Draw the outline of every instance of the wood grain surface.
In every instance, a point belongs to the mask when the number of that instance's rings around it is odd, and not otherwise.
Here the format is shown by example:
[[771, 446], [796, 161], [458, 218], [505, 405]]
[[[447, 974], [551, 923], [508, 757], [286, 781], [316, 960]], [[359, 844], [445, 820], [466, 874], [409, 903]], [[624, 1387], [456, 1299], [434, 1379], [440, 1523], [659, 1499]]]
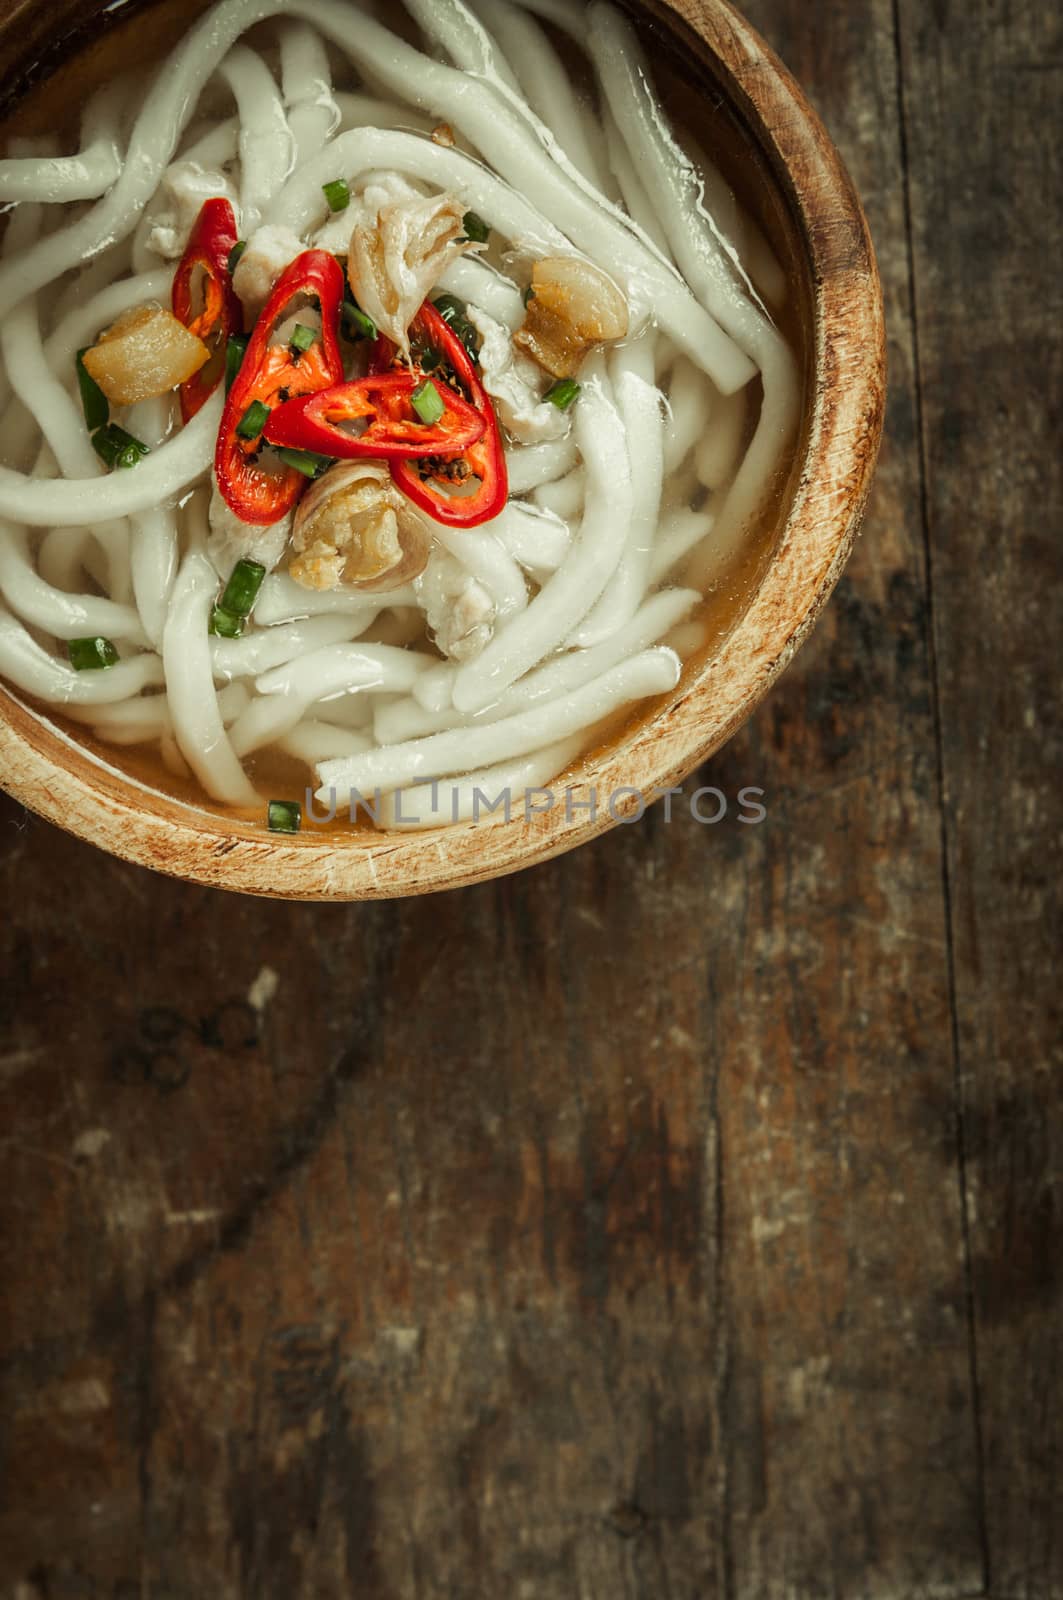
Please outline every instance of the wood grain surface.
[[[680, 801], [530, 874], [434, 899], [343, 908], [261, 903], [153, 878], [0, 801], [0, 1092], [3, 1096], [0, 1244], [0, 1594], [20, 1600], [918, 1600], [1054, 1600], [1063, 1595], [1063, 1148], [1058, 961], [1060, 231], [1052, 115], [1060, 58], [1057, 17], [1031, 0], [749, 0], [747, 11], [817, 99], [863, 193], [879, 248], [892, 330], [888, 444], [863, 541], [812, 643], [744, 732], [697, 777], [733, 798], [727, 820], [702, 827]], [[741, 825], [733, 797], [763, 787], [767, 821]]]

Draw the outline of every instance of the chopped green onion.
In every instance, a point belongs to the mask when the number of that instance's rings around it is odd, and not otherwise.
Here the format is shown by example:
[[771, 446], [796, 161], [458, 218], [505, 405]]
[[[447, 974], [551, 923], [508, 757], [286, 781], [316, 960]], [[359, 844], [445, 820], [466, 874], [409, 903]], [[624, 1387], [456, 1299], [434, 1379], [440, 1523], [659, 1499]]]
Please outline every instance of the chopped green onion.
[[350, 189], [345, 179], [336, 179], [321, 186], [331, 210], [336, 214], [349, 208], [351, 198]]
[[546, 392], [544, 399], [562, 411], [568, 411], [578, 398], [581, 392], [581, 385], [572, 379], [562, 379], [557, 382]]
[[90, 347], [86, 347], [77, 353], [76, 368], [81, 400], [87, 428], [91, 434], [106, 425], [109, 421], [110, 409], [106, 395], [84, 366], [84, 357]]
[[433, 426], [439, 423], [446, 414], [446, 406], [438, 389], [432, 379], [427, 378], [414, 389], [411, 395], [411, 403], [421, 422], [427, 426]]
[[353, 342], [362, 339], [376, 340], [377, 328], [372, 319], [351, 299], [345, 299], [342, 308], [342, 330], [347, 338]]
[[467, 317], [467, 305], [455, 295], [445, 294], [438, 297], [433, 303], [438, 313], [451, 330], [459, 339], [472, 359], [477, 360], [479, 356], [479, 338], [475, 329]]
[[212, 610], [209, 627], [210, 634], [229, 639], [239, 639], [243, 633], [246, 619], [235, 615], [216, 604]]
[[437, 312], [448, 325], [453, 327], [456, 322], [467, 320], [467, 304], [454, 294], [442, 294], [435, 299], [433, 303]]
[[275, 453], [285, 464], [312, 479], [319, 476], [334, 464], [334, 458], [312, 452], [285, 447], [275, 448]]
[[301, 830], [302, 818], [301, 806], [297, 802], [281, 801], [270, 801], [268, 805], [267, 820], [269, 831], [296, 835]]
[[111, 641], [102, 637], [91, 637], [68, 640], [68, 654], [71, 665], [77, 671], [99, 670], [114, 666], [119, 660], [118, 651]]
[[240, 619], [246, 619], [253, 608], [266, 574], [265, 566], [247, 559], [242, 559], [236, 563], [220, 602], [220, 609]]
[[95, 451], [108, 467], [115, 469], [128, 469], [136, 466], [143, 457], [150, 453], [149, 447], [115, 424], [108, 424], [93, 433], [92, 441]]
[[248, 408], [235, 430], [238, 437], [245, 440], [252, 441], [260, 437], [270, 417], [270, 408], [260, 401], [255, 399]]
[[526, 309], [530, 304], [536, 297], [536, 292], [534, 286], [530, 284], [523, 293], [523, 303]]
[[317, 330], [301, 323], [296, 325], [289, 340], [290, 345], [295, 352], [304, 353], [310, 350], [317, 338]]
[[247, 242], [241, 240], [235, 244], [229, 254], [227, 262], [227, 269], [230, 275], [234, 273], [239, 262], [247, 248]]
[[464, 215], [463, 222], [466, 239], [478, 243], [485, 243], [489, 241], [491, 229], [475, 212], [469, 211]]
[[250, 341], [249, 336], [235, 335], [228, 340], [226, 352], [226, 393], [230, 390], [241, 368]]

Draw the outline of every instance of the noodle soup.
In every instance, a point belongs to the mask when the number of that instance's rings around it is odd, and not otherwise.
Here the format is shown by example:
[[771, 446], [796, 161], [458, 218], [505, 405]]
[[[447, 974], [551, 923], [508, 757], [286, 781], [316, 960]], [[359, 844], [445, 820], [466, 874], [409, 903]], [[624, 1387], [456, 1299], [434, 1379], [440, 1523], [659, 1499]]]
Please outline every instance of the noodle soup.
[[794, 455], [802, 398], [788, 276], [754, 217], [703, 155], [670, 132], [638, 40], [624, 16], [605, 5], [411, 0], [399, 32], [346, 0], [226, 1], [178, 37], [154, 83], [112, 70], [144, 19], [125, 24], [89, 62], [79, 156], [64, 156], [27, 109], [0, 174], [0, 194], [12, 204], [0, 270], [7, 419], [0, 487], [0, 676], [142, 778], [191, 800], [289, 830], [307, 789], [342, 814], [351, 796], [378, 796], [377, 825], [438, 824], [465, 816], [472, 791], [545, 785], [678, 683], [684, 659], [704, 650], [738, 618], [760, 575]]

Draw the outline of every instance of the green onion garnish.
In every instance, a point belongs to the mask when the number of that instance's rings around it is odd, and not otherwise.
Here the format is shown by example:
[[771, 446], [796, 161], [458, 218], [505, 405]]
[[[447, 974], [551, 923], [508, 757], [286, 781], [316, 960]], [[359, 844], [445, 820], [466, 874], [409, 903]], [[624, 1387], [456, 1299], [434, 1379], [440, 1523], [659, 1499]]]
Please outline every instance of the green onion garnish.
[[239, 262], [247, 248], [247, 241], [238, 241], [234, 246], [230, 252], [227, 261], [227, 269], [230, 275], [234, 273]]
[[212, 610], [209, 627], [210, 634], [229, 639], [237, 639], [242, 636], [246, 620], [229, 612], [219, 605], [215, 605]]
[[301, 830], [302, 815], [299, 803], [286, 801], [270, 801], [268, 805], [267, 820], [269, 831], [296, 835]]
[[427, 426], [433, 426], [439, 423], [446, 413], [446, 406], [438, 389], [432, 379], [426, 378], [411, 392], [411, 403], [421, 422]]
[[102, 637], [75, 639], [68, 641], [68, 653], [71, 666], [77, 671], [99, 670], [114, 666], [119, 660], [118, 651], [111, 641]]
[[247, 559], [242, 559], [236, 563], [220, 601], [220, 608], [236, 618], [245, 619], [249, 616], [257, 598], [266, 573], [265, 567], [258, 563]]
[[475, 212], [469, 211], [463, 216], [463, 225], [466, 239], [478, 243], [485, 243], [489, 241], [491, 229]]
[[76, 368], [81, 400], [87, 428], [92, 433], [108, 424], [110, 412], [108, 400], [103, 391], [85, 368], [83, 359], [89, 347], [85, 347], [77, 353]]
[[350, 298], [343, 303], [341, 320], [343, 333], [351, 341], [366, 339], [376, 340], [377, 328], [372, 319]]
[[270, 408], [260, 401], [255, 399], [248, 408], [236, 428], [236, 434], [239, 438], [250, 441], [258, 439], [261, 435], [270, 417]]
[[336, 213], [346, 210], [350, 204], [351, 196], [348, 184], [345, 179], [337, 179], [323, 185], [322, 188], [331, 210]]
[[150, 453], [149, 447], [115, 424], [110, 423], [95, 432], [92, 437], [93, 446], [101, 460], [111, 469], [128, 469], [136, 466], [143, 457]]
[[289, 341], [291, 348], [300, 353], [305, 353], [310, 350], [317, 338], [317, 330], [300, 323], [295, 326]]
[[479, 336], [467, 316], [467, 307], [464, 301], [454, 295], [444, 294], [435, 299], [433, 303], [438, 313], [461, 342], [472, 359], [477, 360], [479, 356]]
[[546, 392], [544, 399], [562, 411], [568, 411], [578, 398], [581, 392], [581, 385], [572, 379], [562, 379], [557, 382]]
[[531, 301], [536, 298], [536, 294], [534, 286], [530, 284], [523, 293], [523, 303], [526, 309], [530, 305]]
[[457, 322], [467, 320], [467, 304], [454, 294], [442, 294], [435, 299], [433, 303], [438, 313], [447, 324], [452, 327]]
[[228, 341], [226, 352], [226, 393], [230, 390], [239, 372], [250, 341], [248, 336], [234, 335]]
[[312, 452], [285, 447], [275, 447], [275, 453], [286, 465], [313, 479], [319, 476], [334, 464], [334, 458]]

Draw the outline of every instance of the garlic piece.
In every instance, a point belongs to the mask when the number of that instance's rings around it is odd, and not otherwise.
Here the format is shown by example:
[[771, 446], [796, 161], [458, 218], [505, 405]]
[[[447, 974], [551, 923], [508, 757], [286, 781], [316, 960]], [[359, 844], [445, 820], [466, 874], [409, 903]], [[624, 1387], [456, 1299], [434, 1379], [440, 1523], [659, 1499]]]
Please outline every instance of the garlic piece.
[[362, 196], [350, 241], [348, 260], [348, 280], [360, 306], [386, 336], [404, 351], [408, 351], [407, 330], [428, 294], [455, 259], [470, 250], [479, 249], [464, 234], [465, 207], [454, 195], [444, 194], [426, 197], [416, 194], [397, 195], [372, 187]]
[[100, 335], [96, 343], [84, 356], [85, 369], [112, 403], [123, 406], [166, 395], [196, 374], [209, 360], [210, 353], [205, 343], [192, 333], [168, 310], [156, 303], [131, 309]]
[[543, 259], [535, 264], [532, 276], [533, 295], [529, 301], [525, 323], [515, 336], [515, 342], [556, 378], [574, 377], [589, 349], [595, 344], [623, 339], [629, 331], [630, 317], [626, 299], [612, 279], [594, 264], [579, 256]]
[[428, 561], [433, 539], [426, 523], [394, 485], [386, 465], [369, 460], [336, 465], [312, 486], [297, 509], [292, 539], [294, 556], [289, 565], [290, 576], [306, 588], [328, 591], [344, 585], [369, 594], [397, 588], [422, 574]]

